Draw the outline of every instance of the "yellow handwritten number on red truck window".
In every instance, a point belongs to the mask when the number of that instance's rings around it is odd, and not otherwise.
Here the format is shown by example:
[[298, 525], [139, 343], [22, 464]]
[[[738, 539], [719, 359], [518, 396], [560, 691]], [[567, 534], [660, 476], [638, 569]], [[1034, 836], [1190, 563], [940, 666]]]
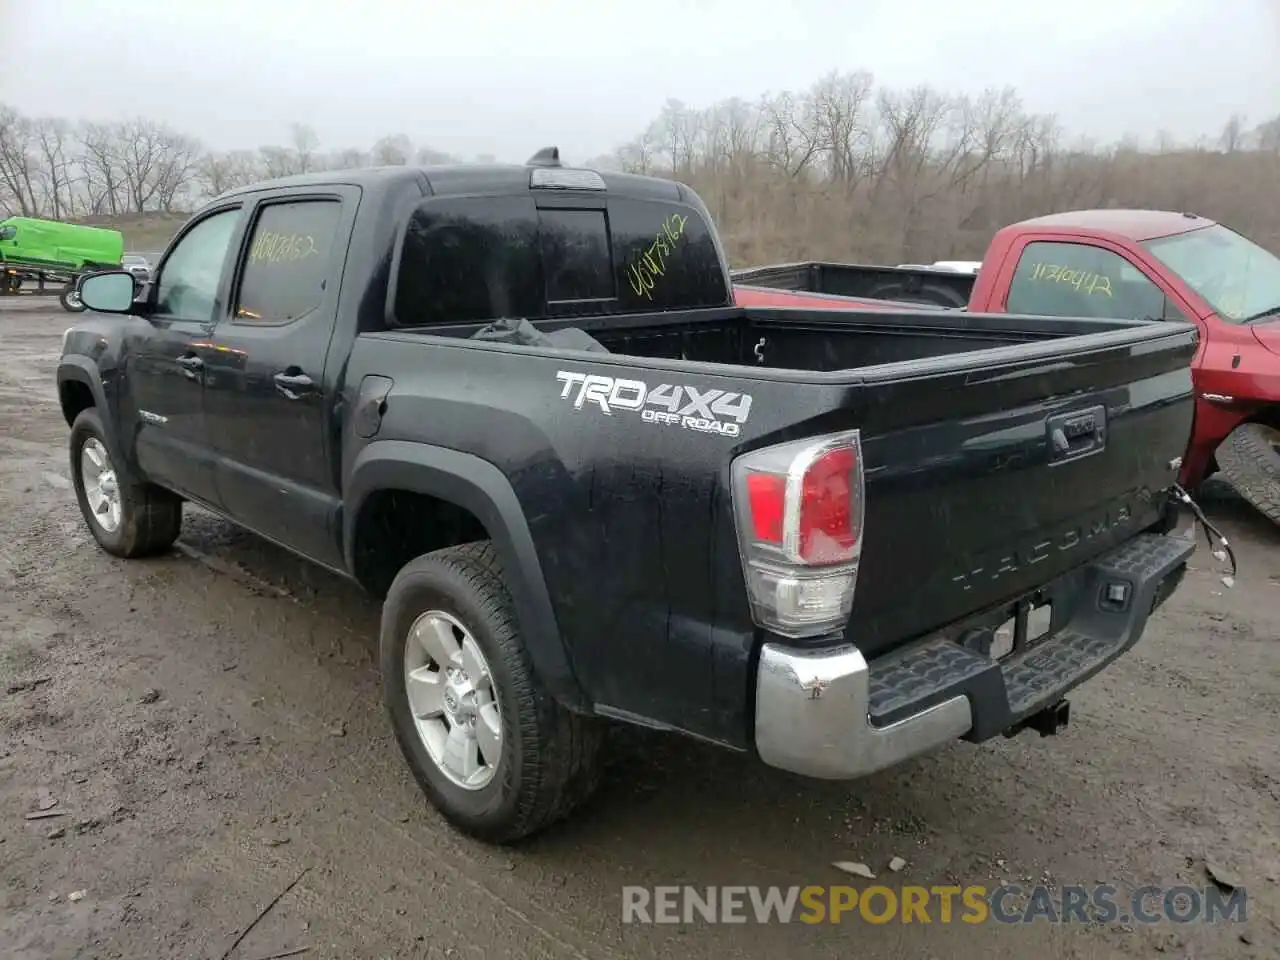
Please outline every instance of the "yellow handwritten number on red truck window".
[[1109, 298], [1113, 296], [1110, 278], [1099, 274], [1052, 264], [1039, 263], [1034, 265], [1030, 279], [1068, 284], [1078, 291], [1088, 294], [1101, 294]]

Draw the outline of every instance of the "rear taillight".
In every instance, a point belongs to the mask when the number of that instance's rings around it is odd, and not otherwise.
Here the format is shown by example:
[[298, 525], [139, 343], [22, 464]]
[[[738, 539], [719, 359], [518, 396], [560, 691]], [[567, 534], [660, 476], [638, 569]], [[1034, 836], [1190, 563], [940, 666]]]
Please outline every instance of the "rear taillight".
[[791, 638], [812, 637], [841, 629], [849, 616], [854, 596], [863, 525], [864, 483], [859, 431], [768, 447], [742, 455], [732, 465], [734, 511], [747, 586], [755, 623], [766, 629]]

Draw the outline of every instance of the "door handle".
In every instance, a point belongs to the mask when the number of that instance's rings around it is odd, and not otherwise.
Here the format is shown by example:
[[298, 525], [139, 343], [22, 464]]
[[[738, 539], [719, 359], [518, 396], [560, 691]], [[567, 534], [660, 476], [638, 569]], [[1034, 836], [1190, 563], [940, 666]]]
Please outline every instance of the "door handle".
[[190, 379], [195, 379], [205, 366], [204, 361], [198, 356], [191, 354], [185, 354], [177, 357], [177, 362], [182, 369], [183, 375]]
[[[310, 393], [314, 387], [314, 383], [310, 377], [301, 372], [293, 373], [287, 371], [275, 374], [273, 378], [279, 391], [287, 398], [292, 400], [299, 399], [305, 394]], [[294, 371], [298, 368], [290, 368]]]

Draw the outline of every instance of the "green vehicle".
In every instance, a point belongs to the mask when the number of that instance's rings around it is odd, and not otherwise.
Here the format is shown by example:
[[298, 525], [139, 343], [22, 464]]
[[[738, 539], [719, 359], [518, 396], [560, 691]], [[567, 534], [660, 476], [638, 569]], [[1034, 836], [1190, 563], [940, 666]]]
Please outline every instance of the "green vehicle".
[[0, 222], [0, 293], [17, 293], [25, 280], [38, 280], [42, 290], [47, 280], [65, 284], [60, 296], [64, 309], [76, 312], [82, 310], [76, 289], [80, 276], [100, 270], [119, 269], [124, 253], [123, 235], [115, 230], [23, 217], [11, 217]]

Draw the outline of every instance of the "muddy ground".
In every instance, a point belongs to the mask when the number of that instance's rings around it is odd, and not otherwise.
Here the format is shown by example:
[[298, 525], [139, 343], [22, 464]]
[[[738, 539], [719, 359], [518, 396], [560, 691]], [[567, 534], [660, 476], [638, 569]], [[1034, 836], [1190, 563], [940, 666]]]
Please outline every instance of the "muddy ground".
[[[374, 654], [378, 609], [356, 589], [212, 518], [188, 512], [179, 551], [158, 561], [122, 562], [108, 557], [90, 540], [73, 501], [53, 375], [66, 313], [26, 300], [0, 302], [0, 956], [13, 960], [83, 957], [222, 958], [245, 960], [310, 947], [301, 957], [849, 958], [1260, 957], [1280, 953], [1280, 532], [1225, 493], [1208, 505], [1238, 550], [1242, 571], [1231, 590], [1203, 547], [1184, 585], [1132, 653], [1075, 694], [1070, 729], [1052, 740], [1026, 735], [977, 747], [962, 744], [853, 785], [806, 782], [693, 743], [628, 733], [612, 746], [606, 788], [576, 819], [517, 852], [487, 849], [448, 830], [412, 784], [382, 716]], [[831, 867], [834, 860], [863, 861], [890, 885], [963, 883], [1205, 884], [1206, 859], [1248, 891], [1244, 924], [1018, 926], [910, 924], [638, 926], [621, 923], [622, 885], [864, 883]], [[895, 855], [908, 861], [899, 874], [885, 869]]]

